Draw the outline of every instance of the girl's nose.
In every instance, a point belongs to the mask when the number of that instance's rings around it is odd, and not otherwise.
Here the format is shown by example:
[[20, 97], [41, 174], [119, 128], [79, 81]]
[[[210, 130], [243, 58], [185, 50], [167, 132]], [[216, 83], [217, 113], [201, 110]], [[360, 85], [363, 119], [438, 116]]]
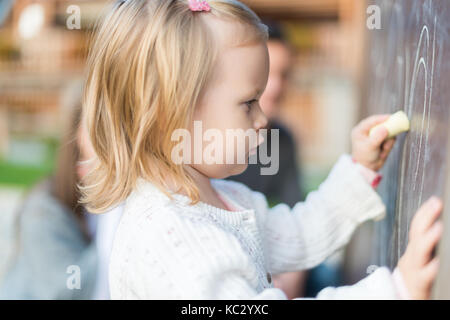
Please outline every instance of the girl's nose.
[[258, 130], [266, 127], [268, 123], [268, 119], [267, 117], [259, 106], [258, 105], [258, 110], [254, 124], [255, 129]]

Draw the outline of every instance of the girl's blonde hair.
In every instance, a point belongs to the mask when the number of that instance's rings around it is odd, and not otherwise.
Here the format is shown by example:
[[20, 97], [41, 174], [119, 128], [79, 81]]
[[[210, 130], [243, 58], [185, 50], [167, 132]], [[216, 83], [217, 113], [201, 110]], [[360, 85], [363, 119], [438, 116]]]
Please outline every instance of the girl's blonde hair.
[[230, 0], [208, 0], [211, 12], [194, 12], [189, 9], [188, 0], [127, 0], [116, 4], [100, 22], [96, 29], [88, 59], [88, 72], [83, 101], [83, 112], [91, 141], [97, 156], [95, 168], [88, 174], [81, 188], [83, 196], [81, 201], [91, 213], [102, 213], [126, 199], [140, 178], [150, 181], [170, 197], [165, 180], [170, 178], [182, 187], [195, 204], [199, 201], [199, 192], [194, 182], [181, 165], [175, 165], [171, 160], [171, 151], [175, 142], [171, 141], [171, 134], [175, 129], [188, 128], [192, 120], [193, 112], [211, 75], [217, 54], [213, 31], [204, 22], [204, 15], [211, 15], [236, 22], [247, 28], [239, 37], [239, 45], [268, 40], [267, 28], [252, 10], [238, 1]]

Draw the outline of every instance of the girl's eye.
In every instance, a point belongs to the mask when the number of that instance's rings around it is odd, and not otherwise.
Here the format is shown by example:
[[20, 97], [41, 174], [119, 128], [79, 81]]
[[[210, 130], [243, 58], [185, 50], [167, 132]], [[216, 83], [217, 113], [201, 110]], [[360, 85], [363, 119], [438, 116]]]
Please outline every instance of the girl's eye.
[[250, 111], [252, 105], [256, 102], [258, 101], [255, 99], [245, 102], [245, 104], [248, 108], [248, 111]]

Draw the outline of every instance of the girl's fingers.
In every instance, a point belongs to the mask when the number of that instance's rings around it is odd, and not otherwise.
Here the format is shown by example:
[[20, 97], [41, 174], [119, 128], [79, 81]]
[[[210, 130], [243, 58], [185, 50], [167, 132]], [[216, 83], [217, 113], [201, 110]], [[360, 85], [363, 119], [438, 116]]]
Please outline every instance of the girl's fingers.
[[386, 160], [389, 153], [385, 151], [384, 151], [380, 154], [379, 158], [382, 160]]
[[396, 139], [395, 138], [391, 138], [391, 139], [385, 141], [385, 144], [384, 142], [382, 149], [383, 147], [383, 151], [384, 150], [390, 151], [393, 147], [395, 143]]
[[390, 152], [392, 148], [393, 147], [385, 148], [383, 146], [383, 149], [380, 154], [380, 158], [385, 159], [386, 159]]
[[366, 134], [368, 134], [371, 129], [375, 126], [385, 121], [389, 118], [390, 114], [381, 114], [379, 115], [374, 115], [362, 120], [358, 126], [360, 130], [361, 131]]
[[443, 223], [440, 221], [438, 221], [426, 232], [424, 236], [422, 236], [422, 241], [419, 246], [420, 246], [420, 250], [419, 255], [420, 259], [419, 261], [420, 265], [425, 265], [430, 259], [433, 250], [437, 245], [442, 236], [443, 230]]
[[378, 124], [379, 124], [383, 122], [388, 119], [390, 115], [388, 114], [383, 114], [379, 115], [374, 115], [367, 118], [361, 121], [355, 128], [356, 132], [361, 134], [362, 135], [367, 136], [369, 133], [370, 129], [371, 129]]
[[389, 152], [385, 152], [387, 151], [383, 152], [380, 154], [380, 159], [383, 161], [385, 161], [387, 158], [389, 154]]
[[435, 197], [432, 197], [424, 203], [419, 209], [415, 215], [411, 224], [411, 235], [414, 237], [421, 234], [425, 233], [435, 221], [441, 213], [443, 204], [439, 198]]
[[439, 268], [439, 258], [435, 256], [422, 270], [422, 276], [425, 282], [429, 284], [430, 286], [438, 274]]
[[369, 138], [373, 146], [373, 147], [377, 148], [380, 147], [388, 136], [388, 131], [384, 126], [380, 126], [382, 127], [377, 128], [374, 134], [371, 136]]
[[395, 138], [390, 138], [382, 143], [381, 147], [381, 151], [379, 157], [383, 160], [385, 160], [389, 154], [393, 147], [395, 142]]

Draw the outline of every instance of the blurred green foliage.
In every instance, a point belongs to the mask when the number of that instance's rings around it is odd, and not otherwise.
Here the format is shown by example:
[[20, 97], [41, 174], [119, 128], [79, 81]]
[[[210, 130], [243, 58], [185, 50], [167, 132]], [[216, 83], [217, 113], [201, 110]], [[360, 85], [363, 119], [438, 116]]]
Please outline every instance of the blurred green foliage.
[[56, 161], [56, 157], [59, 141], [53, 138], [45, 138], [39, 139], [32, 139], [34, 140], [38, 140], [45, 146], [46, 154], [43, 161], [35, 165], [28, 165], [12, 161], [5, 157], [0, 159], [0, 184], [3, 185], [26, 188], [31, 186], [52, 173], [55, 167]]

